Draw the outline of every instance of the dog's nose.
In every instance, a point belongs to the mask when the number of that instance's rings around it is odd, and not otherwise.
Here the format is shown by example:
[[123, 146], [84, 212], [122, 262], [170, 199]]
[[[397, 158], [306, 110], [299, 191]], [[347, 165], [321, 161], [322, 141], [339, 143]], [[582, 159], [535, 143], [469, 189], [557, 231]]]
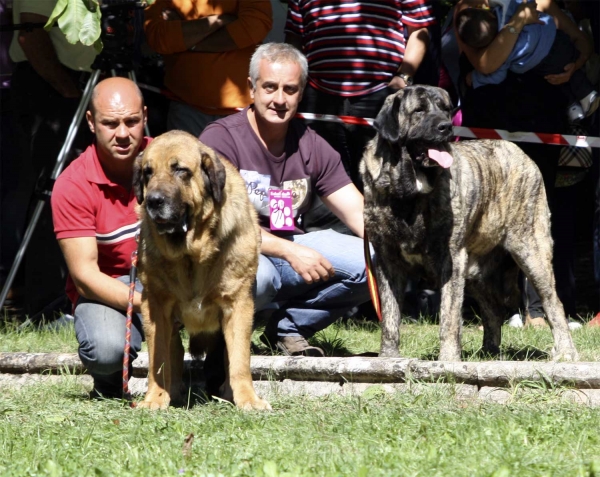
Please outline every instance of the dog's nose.
[[154, 192], [149, 194], [148, 195], [146, 199], [147, 205], [147, 206], [152, 209], [156, 209], [161, 207], [164, 203], [165, 201], [165, 197], [162, 193], [158, 192]]
[[438, 124], [438, 128], [439, 132], [443, 133], [447, 133], [451, 131], [452, 129], [452, 123], [449, 121], [443, 121], [445, 122], [441, 122]]

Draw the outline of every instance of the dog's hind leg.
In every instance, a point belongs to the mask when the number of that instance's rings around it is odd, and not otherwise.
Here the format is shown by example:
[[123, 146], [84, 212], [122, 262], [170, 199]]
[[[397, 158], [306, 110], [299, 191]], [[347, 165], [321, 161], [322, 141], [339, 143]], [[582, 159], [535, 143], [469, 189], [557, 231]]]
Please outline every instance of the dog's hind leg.
[[233, 402], [233, 397], [231, 392], [226, 396], [221, 392], [221, 388], [227, 378], [227, 374], [226, 370], [227, 364], [226, 354], [227, 352], [223, 332], [219, 330], [215, 333], [201, 333], [196, 335], [190, 336], [190, 353], [195, 358], [199, 358], [205, 354], [204, 363], [205, 391], [208, 396], [218, 396], [223, 399]]
[[479, 273], [467, 284], [467, 288], [479, 304], [483, 317], [482, 322], [484, 330], [482, 352], [496, 356], [500, 355], [501, 335], [501, 330], [504, 320], [518, 309], [519, 299], [518, 278], [519, 268], [510, 255], [502, 249], [498, 249], [484, 257], [479, 257], [478, 264]]
[[504, 313], [506, 309], [498, 298], [497, 293], [487, 287], [483, 281], [478, 281], [469, 286], [469, 291], [473, 296], [479, 305], [482, 316], [482, 322], [484, 330], [483, 339], [483, 352], [497, 357], [500, 353], [501, 337], [501, 327], [505, 317]]
[[465, 278], [468, 255], [466, 249], [463, 248], [451, 254], [453, 260], [447, 260], [442, 266], [442, 277], [440, 320], [440, 349], [439, 360], [444, 361], [461, 361], [461, 355], [462, 308], [464, 296]]
[[577, 361], [579, 358], [570, 333], [562, 304], [557, 295], [555, 287], [555, 280], [552, 265], [552, 241], [548, 233], [547, 237], [538, 238], [534, 234], [528, 243], [513, 245], [511, 251], [512, 256], [531, 282], [540, 297], [546, 315], [552, 329], [554, 344], [552, 355], [554, 360]]
[[400, 357], [399, 350], [400, 329], [401, 313], [407, 280], [403, 272], [397, 270], [393, 272], [384, 269], [378, 265], [376, 274], [382, 314], [382, 323], [381, 344], [379, 357]]
[[182, 343], [178, 324], [174, 324], [171, 336], [170, 352], [171, 374], [170, 395], [171, 403], [180, 404], [181, 400], [183, 380], [184, 348]]

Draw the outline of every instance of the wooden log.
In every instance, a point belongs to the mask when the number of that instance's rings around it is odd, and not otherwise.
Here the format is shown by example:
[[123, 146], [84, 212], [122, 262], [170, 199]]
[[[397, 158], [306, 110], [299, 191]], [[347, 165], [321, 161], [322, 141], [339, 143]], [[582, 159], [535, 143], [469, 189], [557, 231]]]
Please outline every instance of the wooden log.
[[18, 374], [53, 373], [64, 371], [71, 373], [82, 373], [84, 368], [77, 354], [73, 353], [30, 353], [20, 352], [16, 353], [4, 352], [0, 352], [0, 373]]
[[507, 387], [513, 383], [527, 381], [545, 382], [550, 385], [570, 386], [581, 389], [600, 389], [600, 362], [576, 362], [572, 363], [562, 362], [517, 362], [501, 361], [499, 362], [483, 362], [477, 363], [479, 386], [490, 386]]
[[432, 361], [412, 360], [409, 372], [410, 379], [415, 381], [438, 382], [449, 382], [479, 385], [478, 362], [452, 362]]
[[273, 379], [277, 380], [290, 379], [298, 381], [309, 381], [358, 382], [405, 382], [412, 359], [400, 358], [374, 358], [360, 357], [338, 358], [321, 358], [273, 356], [253, 356], [251, 360], [251, 371], [254, 379]]
[[[600, 362], [559, 363], [534, 361], [522, 362], [505, 361], [463, 362], [424, 361], [404, 358], [375, 358], [369, 357], [325, 358], [272, 356], [253, 356], [251, 360], [252, 379], [282, 381], [286, 379], [297, 381], [320, 381], [340, 383], [377, 383], [440, 382], [475, 385], [479, 387], [507, 387], [522, 381], [544, 382], [551, 386], [557, 385], [583, 389], [600, 389]], [[85, 371], [76, 354], [56, 353], [0, 353], [0, 373], [55, 373], [59, 372], [80, 373]], [[185, 363], [186, 374], [193, 379], [202, 379], [202, 362], [193, 360], [186, 354]], [[147, 353], [141, 353], [133, 364], [135, 377], [147, 376], [148, 360]]]

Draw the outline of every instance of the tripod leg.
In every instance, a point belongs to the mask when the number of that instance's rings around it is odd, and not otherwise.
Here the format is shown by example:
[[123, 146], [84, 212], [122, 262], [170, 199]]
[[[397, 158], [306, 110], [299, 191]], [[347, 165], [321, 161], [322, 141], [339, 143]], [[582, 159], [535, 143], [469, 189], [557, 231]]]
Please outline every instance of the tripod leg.
[[[99, 78], [101, 70], [94, 70], [86, 85], [83, 94], [69, 128], [65, 141], [60, 151], [54, 168], [51, 177], [54, 181], [60, 174], [64, 166], [65, 160], [74, 140], [92, 94], [93, 89]], [[35, 209], [18, 250], [0, 295], [0, 309], [3, 307], [9, 291], [15, 278], [26, 249], [33, 234], [33, 232], [41, 216], [45, 200], [38, 201]]]

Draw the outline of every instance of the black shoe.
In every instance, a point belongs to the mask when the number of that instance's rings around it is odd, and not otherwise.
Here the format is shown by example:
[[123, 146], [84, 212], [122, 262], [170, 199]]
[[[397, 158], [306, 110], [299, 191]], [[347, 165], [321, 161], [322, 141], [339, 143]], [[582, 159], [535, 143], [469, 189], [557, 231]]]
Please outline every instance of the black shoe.
[[94, 387], [90, 392], [88, 396], [90, 400], [113, 399], [120, 399], [124, 398], [122, 390], [100, 390]]

